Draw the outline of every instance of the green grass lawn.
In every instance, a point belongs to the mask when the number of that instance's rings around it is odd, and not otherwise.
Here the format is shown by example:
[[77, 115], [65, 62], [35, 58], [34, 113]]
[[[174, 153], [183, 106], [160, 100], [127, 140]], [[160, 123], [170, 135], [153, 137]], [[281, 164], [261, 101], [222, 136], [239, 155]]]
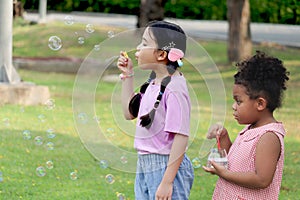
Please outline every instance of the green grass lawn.
[[[51, 97], [55, 102], [55, 107], [36, 106], [0, 105], [0, 199], [52, 199], [121, 199], [123, 193], [127, 199], [134, 199], [134, 173], [128, 173], [98, 164], [99, 160], [88, 151], [79, 136], [76, 126], [76, 115], [73, 115], [72, 102], [73, 86], [76, 79], [76, 74], [49, 73], [19, 69], [18, 72], [24, 81], [29, 81], [50, 87]], [[109, 27], [95, 27], [95, 32], [91, 34], [84, 31], [85, 25], [81, 24], [67, 26], [62, 23], [57, 23], [30, 26], [21, 21], [14, 25], [14, 56], [33, 57], [76, 57], [85, 58], [94, 46], [107, 38], [107, 31], [112, 30], [119, 32], [123, 30]], [[300, 50], [294, 49], [262, 46], [256, 45], [253, 49], [260, 49], [283, 60], [291, 74], [284, 100], [283, 107], [275, 112], [276, 118], [284, 123], [287, 131], [285, 142], [285, 162], [283, 178], [280, 196], [281, 200], [292, 199], [299, 199], [300, 183], [297, 177], [300, 172], [300, 163], [299, 154], [300, 137], [298, 133], [299, 125], [298, 121], [300, 114], [299, 94], [300, 76]], [[111, 113], [112, 91], [116, 88], [116, 83], [106, 82], [101, 82], [95, 93], [98, 104], [96, 106], [100, 129], [104, 130], [106, 137], [121, 148], [133, 151], [132, 140], [124, 139], [122, 134], [118, 134], [116, 124]], [[211, 42], [199, 41], [219, 67], [226, 91], [227, 109], [224, 123], [233, 138], [242, 127], [232, 118], [231, 105], [233, 101], [231, 97], [231, 89], [235, 68], [226, 64], [226, 44], [222, 42]], [[206, 105], [210, 105], [210, 95], [206, 93], [205, 82], [197, 76], [189, 66], [182, 69], [200, 101], [200, 110], [201, 116], [198, 129], [187, 153], [191, 159], [197, 157], [210, 119], [210, 112]], [[190, 200], [211, 199], [212, 194], [217, 177], [206, 173], [200, 168], [195, 168], [195, 180], [191, 194]], [[62, 37], [64, 47], [58, 51], [52, 51], [47, 47], [48, 39], [52, 34]], [[85, 35], [86, 40], [84, 45], [79, 45], [77, 41], [77, 35]], [[105, 145], [99, 144], [96, 148], [105, 153]], [[116, 160], [121, 159], [112, 152], [106, 152]], [[37, 139], [39, 135], [42, 139], [42, 143]], [[50, 135], [52, 129], [55, 135]], [[37, 171], [40, 166], [44, 168]], [[213, 79], [214, 75], [207, 79]], [[124, 166], [129, 163], [123, 162]]]

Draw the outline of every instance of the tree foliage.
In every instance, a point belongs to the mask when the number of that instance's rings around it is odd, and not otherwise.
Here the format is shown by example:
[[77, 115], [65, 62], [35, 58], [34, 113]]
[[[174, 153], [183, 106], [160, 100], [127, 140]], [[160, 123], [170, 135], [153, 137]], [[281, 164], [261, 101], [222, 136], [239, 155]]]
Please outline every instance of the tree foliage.
[[[227, 13], [226, 1], [214, 0], [196, 0], [192, 1], [188, 0], [167, 0], [165, 7], [165, 17], [171, 17], [185, 19], [217, 20], [227, 20], [226, 11]], [[272, 23], [291, 24], [300, 24], [300, 0], [250, 0], [251, 21], [254, 22]], [[77, 11], [112, 13], [127, 14], [137, 15], [139, 11], [140, 0], [48, 0], [47, 2], [48, 10], [52, 10], [64, 12]], [[39, 0], [22, 0], [25, 10], [37, 10], [38, 6]]]

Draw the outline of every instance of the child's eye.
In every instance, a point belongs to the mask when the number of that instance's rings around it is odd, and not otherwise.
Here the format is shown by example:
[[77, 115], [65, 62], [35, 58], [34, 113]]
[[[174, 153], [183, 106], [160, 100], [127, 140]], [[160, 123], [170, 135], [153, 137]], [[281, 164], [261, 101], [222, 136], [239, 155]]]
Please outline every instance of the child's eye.
[[235, 100], [238, 105], [242, 104], [241, 103], [241, 101], [239, 100]]

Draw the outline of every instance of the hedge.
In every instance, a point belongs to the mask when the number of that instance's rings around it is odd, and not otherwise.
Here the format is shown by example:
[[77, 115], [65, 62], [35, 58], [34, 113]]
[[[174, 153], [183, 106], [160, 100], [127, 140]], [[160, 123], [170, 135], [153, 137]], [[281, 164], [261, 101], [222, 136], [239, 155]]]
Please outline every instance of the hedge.
[[[215, 20], [226, 20], [227, 18], [226, 14], [227, 10], [226, 5], [226, 0], [182, 0], [166, 0], [165, 9], [165, 16], [183, 19]], [[252, 22], [274, 23], [287, 24], [300, 24], [300, 0], [250, 0], [251, 18]], [[77, 11], [127, 14], [136, 15], [139, 11], [140, 0], [47, 0], [47, 9], [64, 12]], [[37, 10], [38, 6], [39, 0], [22, 0], [25, 10]]]

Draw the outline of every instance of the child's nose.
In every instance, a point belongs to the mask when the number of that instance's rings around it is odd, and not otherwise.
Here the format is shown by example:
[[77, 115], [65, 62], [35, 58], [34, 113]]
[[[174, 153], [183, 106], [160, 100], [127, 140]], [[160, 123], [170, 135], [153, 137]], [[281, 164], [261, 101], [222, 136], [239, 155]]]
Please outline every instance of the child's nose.
[[236, 110], [236, 103], [235, 101], [232, 105], [232, 109], [235, 110]]

